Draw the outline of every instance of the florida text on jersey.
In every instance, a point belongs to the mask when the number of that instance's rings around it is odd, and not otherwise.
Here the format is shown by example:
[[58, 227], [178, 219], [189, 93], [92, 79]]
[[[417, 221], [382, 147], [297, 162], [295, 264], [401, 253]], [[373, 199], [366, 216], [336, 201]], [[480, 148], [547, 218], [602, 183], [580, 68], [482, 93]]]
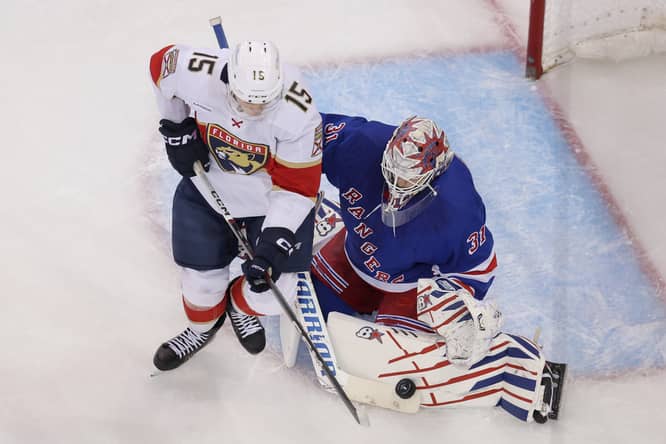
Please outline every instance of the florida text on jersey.
[[201, 49], [178, 45], [170, 45], [154, 53], [150, 61], [150, 70], [160, 112], [164, 118], [178, 122], [190, 115], [195, 115], [201, 134], [208, 146], [212, 163], [208, 176], [215, 187], [223, 193], [226, 206], [235, 217], [267, 216], [263, 226], [283, 226], [295, 231], [313, 207], [320, 183], [322, 142], [321, 118], [298, 69], [284, 63], [284, 93], [281, 99], [266, 108], [261, 116], [255, 117], [245, 114], [233, 105], [229, 95], [227, 65], [231, 51], [227, 49]]

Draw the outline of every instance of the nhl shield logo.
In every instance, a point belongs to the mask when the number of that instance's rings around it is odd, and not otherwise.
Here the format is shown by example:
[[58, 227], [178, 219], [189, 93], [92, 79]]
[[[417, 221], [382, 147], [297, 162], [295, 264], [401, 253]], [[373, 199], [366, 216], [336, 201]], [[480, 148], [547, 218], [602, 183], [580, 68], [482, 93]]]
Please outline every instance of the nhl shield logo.
[[265, 166], [268, 160], [269, 146], [264, 144], [251, 143], [243, 140], [237, 137], [226, 130], [214, 124], [209, 124], [207, 133], [209, 144], [215, 155], [214, 157], [217, 164], [223, 171], [247, 175], [252, 174]]

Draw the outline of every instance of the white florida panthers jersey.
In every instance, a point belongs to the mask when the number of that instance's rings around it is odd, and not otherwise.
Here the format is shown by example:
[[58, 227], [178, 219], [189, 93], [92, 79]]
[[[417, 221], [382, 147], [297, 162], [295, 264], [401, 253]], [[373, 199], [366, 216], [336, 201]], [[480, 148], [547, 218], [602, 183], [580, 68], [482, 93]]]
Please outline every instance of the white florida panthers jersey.
[[211, 159], [209, 178], [234, 217], [267, 216], [263, 226], [281, 226], [295, 231], [312, 208], [320, 185], [322, 149], [321, 118], [297, 68], [283, 63], [284, 95], [278, 102], [270, 105], [256, 118], [238, 110], [230, 97], [228, 89], [227, 62], [232, 52], [228, 49], [198, 49], [180, 45], [170, 45], [151, 55], [150, 72], [160, 112], [164, 118], [178, 122], [191, 115], [196, 118], [201, 135], [208, 146]]

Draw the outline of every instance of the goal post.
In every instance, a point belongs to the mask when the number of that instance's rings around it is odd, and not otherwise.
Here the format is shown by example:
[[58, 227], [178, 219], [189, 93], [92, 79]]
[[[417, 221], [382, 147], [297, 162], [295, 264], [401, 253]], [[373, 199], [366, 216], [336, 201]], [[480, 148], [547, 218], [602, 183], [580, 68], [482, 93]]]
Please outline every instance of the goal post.
[[619, 60], [666, 51], [666, 0], [530, 0], [530, 7], [528, 39], [526, 61], [526, 76], [537, 79], [545, 72], [576, 57]]

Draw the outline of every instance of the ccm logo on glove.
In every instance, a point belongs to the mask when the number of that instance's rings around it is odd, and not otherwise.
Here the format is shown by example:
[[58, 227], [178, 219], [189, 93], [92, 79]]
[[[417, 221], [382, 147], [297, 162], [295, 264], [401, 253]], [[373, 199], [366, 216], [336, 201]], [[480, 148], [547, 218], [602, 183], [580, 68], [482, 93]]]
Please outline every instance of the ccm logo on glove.
[[207, 172], [210, 165], [207, 146], [203, 141], [199, 133], [195, 118], [189, 117], [179, 123], [176, 123], [166, 119], [159, 120], [160, 126], [159, 131], [162, 135], [164, 140], [169, 161], [176, 171], [185, 177], [191, 177], [196, 176], [192, 165], [199, 160]]
[[287, 256], [291, 256], [291, 255], [294, 251], [300, 247], [300, 243], [298, 243], [294, 245], [288, 240], [284, 238], [278, 238], [275, 242], [278, 247], [282, 248], [287, 255]]
[[180, 136], [173, 136], [169, 137], [163, 135], [163, 138], [166, 144], [172, 146], [186, 145], [192, 141], [196, 141], [198, 138], [198, 131], [196, 128], [191, 134], [187, 134]]
[[255, 257], [243, 263], [242, 268], [247, 281], [252, 291], [259, 293], [269, 290], [270, 286], [266, 279], [266, 274], [275, 282], [278, 280], [281, 274], [286, 267], [290, 255], [296, 250], [300, 248], [301, 242], [297, 243], [295, 234], [287, 228], [279, 227], [268, 227], [263, 230], [261, 234], [255, 250]]

